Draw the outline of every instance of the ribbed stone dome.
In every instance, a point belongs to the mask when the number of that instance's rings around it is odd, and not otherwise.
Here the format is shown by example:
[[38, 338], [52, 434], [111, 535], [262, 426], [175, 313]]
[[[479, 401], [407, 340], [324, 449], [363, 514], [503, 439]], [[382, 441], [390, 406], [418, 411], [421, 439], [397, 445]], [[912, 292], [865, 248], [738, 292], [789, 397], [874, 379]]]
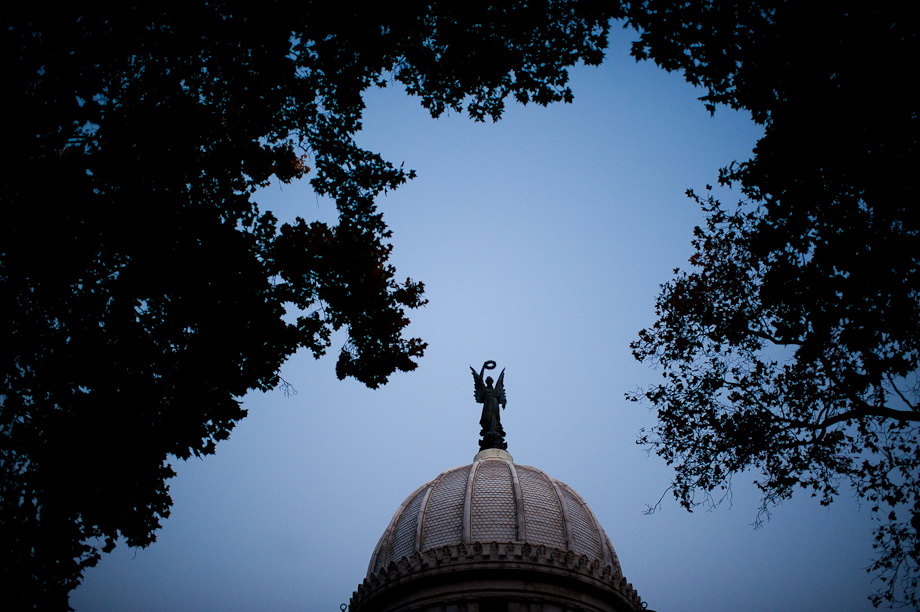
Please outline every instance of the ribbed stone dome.
[[412, 493], [399, 508], [375, 548], [368, 570], [368, 577], [402, 558], [433, 549], [464, 543], [521, 543], [572, 552], [579, 557], [583, 555], [603, 567], [608, 567], [614, 576], [622, 575], [616, 554], [608, 538], [584, 500], [566, 484], [551, 477], [538, 468], [513, 463], [511, 455], [502, 450], [491, 449], [478, 453], [472, 464], [453, 468], [444, 472]]

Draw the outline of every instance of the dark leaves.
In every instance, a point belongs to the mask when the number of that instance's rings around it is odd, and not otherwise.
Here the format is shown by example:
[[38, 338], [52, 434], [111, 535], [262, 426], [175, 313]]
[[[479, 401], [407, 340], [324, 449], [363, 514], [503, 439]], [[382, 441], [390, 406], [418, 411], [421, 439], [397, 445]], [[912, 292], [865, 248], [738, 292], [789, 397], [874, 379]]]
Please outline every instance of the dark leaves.
[[750, 201], [730, 213], [713, 201], [696, 198], [708, 215], [706, 228], [696, 230], [691, 267], [663, 286], [656, 307], [659, 320], [631, 345], [636, 358], [662, 364], [664, 381], [638, 396], [658, 406], [660, 425], [640, 439], [676, 466], [675, 493], [686, 506], [714, 501], [712, 490], [729, 485], [731, 473], [749, 469], [762, 474], [763, 512], [800, 486], [829, 504], [845, 482], [870, 503], [880, 522], [875, 536], [879, 555], [870, 568], [884, 584], [874, 603], [901, 601], [916, 608], [920, 594], [920, 540], [914, 520], [920, 500], [920, 447], [917, 428], [920, 406], [920, 222], [914, 200], [920, 122], [907, 78], [918, 54], [915, 9], [903, 4], [756, 2], [698, 3], [645, 1], [629, 3], [628, 20], [642, 31], [632, 53], [638, 58], [650, 58], [669, 70], [682, 70], [687, 80], [707, 89], [703, 100], [712, 111], [718, 103], [749, 111], [766, 128], [751, 160], [722, 169], [719, 182], [739, 185]]
[[[409, 311], [424, 304], [422, 283], [398, 281], [389, 260], [391, 235], [373, 199], [415, 175], [356, 145], [366, 88], [388, 81], [403, 83], [435, 116], [447, 109], [466, 110], [474, 119], [499, 118], [506, 97], [543, 104], [571, 98], [566, 69], [578, 61], [599, 63], [606, 43], [607, 8], [584, 2], [473, 4], [433, 3], [354, 8], [347, 3], [257, 3], [218, 2], [174, 4], [122, 3], [102, 11], [73, 6], [46, 10], [19, 7], [6, 12], [0, 32], [8, 121], [0, 190], [4, 218], [0, 226], [0, 500], [0, 546], [5, 583], [15, 583], [13, 607], [66, 608], [66, 593], [119, 537], [132, 546], [147, 546], [169, 511], [170, 460], [211, 453], [246, 413], [238, 399], [249, 390], [274, 388], [282, 362], [300, 347], [323, 355], [334, 329], [348, 330], [335, 371], [377, 388], [395, 372], [413, 370], [426, 345], [405, 336]], [[308, 176], [315, 191], [334, 199], [340, 215], [335, 226], [299, 221], [281, 226], [252, 200], [254, 191], [272, 180], [291, 181]]]

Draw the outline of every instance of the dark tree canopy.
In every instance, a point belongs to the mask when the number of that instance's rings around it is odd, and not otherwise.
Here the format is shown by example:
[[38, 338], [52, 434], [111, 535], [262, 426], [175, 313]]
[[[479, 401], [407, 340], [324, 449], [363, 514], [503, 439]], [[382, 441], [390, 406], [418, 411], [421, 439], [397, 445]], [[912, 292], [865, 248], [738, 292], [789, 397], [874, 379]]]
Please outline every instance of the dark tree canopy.
[[678, 271], [657, 299], [657, 321], [632, 345], [636, 358], [660, 364], [665, 381], [634, 396], [658, 407], [659, 424], [640, 439], [677, 468], [672, 491], [686, 508], [719, 500], [715, 492], [730, 486], [732, 474], [753, 469], [763, 496], [763, 512], [801, 486], [828, 503], [846, 486], [852, 487], [876, 515], [876, 558], [870, 568], [883, 582], [872, 601], [920, 605], [920, 256], [920, 217], [915, 190], [920, 122], [912, 81], [919, 55], [917, 15], [911, 3], [863, 2], [749, 2], [688, 3], [652, 0], [631, 5], [629, 19], [642, 30], [633, 54], [679, 71], [706, 91], [704, 102], [747, 110], [766, 128], [751, 160], [722, 169], [720, 180], [740, 185], [746, 201], [728, 209], [711, 198], [691, 195], [707, 211], [707, 226], [697, 229], [689, 271]]
[[[356, 145], [365, 89], [396, 82], [418, 98], [434, 117], [451, 108], [479, 120], [500, 118], [506, 98], [542, 104], [571, 99], [566, 68], [579, 61], [599, 64], [606, 41], [608, 15], [590, 1], [365, 4], [267, 1], [258, 2], [122, 2], [98, 7], [20, 5], [5, 8], [0, 23], [7, 125], [0, 185], [0, 377], [0, 549], [6, 608], [66, 609], [68, 591], [119, 537], [132, 546], [147, 546], [169, 510], [170, 459], [210, 453], [246, 413], [238, 399], [249, 390], [275, 388], [283, 361], [301, 347], [323, 355], [334, 329], [347, 329], [348, 337], [335, 371], [376, 388], [394, 372], [412, 370], [426, 344], [404, 335], [408, 311], [424, 303], [421, 283], [399, 280], [388, 261], [390, 233], [374, 203], [376, 196], [403, 183], [413, 174]], [[258, 187], [308, 177], [315, 192], [334, 199], [340, 216], [336, 225], [299, 221], [281, 225], [252, 198]]]

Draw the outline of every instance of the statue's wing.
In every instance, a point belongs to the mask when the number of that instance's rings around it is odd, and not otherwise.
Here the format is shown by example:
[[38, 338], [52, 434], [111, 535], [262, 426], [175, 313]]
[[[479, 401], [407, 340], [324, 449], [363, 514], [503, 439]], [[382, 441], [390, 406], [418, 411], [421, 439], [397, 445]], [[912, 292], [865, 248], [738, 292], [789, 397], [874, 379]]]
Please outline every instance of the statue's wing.
[[499, 404], [504, 406], [507, 402], [506, 401], [506, 397], [505, 390], [503, 384], [503, 379], [505, 370], [503, 369], [498, 378], [495, 388], [496, 396], [498, 400]]
[[472, 366], [470, 367], [474, 380], [474, 398], [477, 403], [483, 402], [483, 393], [485, 386], [481, 374], [476, 372]]

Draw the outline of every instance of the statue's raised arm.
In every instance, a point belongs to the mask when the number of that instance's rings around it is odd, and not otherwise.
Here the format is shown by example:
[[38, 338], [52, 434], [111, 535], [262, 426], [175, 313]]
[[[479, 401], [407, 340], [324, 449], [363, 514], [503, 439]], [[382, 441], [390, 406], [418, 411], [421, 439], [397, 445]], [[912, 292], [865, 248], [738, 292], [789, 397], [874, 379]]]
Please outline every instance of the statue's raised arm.
[[505, 433], [500, 422], [500, 407], [505, 407], [506, 399], [503, 381], [505, 369], [503, 369], [499, 377], [497, 385], [493, 387], [493, 380], [490, 376], [483, 380], [484, 371], [497, 368], [495, 361], [489, 360], [484, 363], [478, 374], [472, 366], [470, 367], [474, 380], [474, 397], [477, 403], [483, 404], [480, 422], [481, 428], [480, 435], [484, 437], [480, 441], [480, 449], [495, 448], [506, 449], [507, 445], [504, 441]]

